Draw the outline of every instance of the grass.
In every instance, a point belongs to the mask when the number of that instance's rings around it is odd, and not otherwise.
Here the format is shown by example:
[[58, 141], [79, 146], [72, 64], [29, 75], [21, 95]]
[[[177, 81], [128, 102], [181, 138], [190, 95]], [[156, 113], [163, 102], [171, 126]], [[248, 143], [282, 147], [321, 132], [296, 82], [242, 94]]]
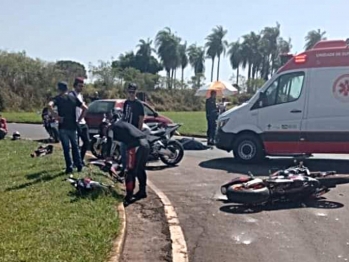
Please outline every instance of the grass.
[[41, 114], [42, 113], [32, 112], [3, 112], [2, 115], [8, 122], [23, 123], [27, 123], [40, 124], [42, 123]]
[[[21, 140], [13, 141], [6, 139], [0, 141], [0, 201], [1, 205], [0, 220], [0, 256], [2, 262], [23, 261], [32, 261], [41, 262], [52, 261], [89, 262], [106, 261], [112, 245], [112, 241], [116, 236], [119, 229], [119, 223], [115, 209], [115, 205], [120, 201], [119, 195], [106, 192], [98, 192], [92, 195], [80, 196], [68, 182], [62, 180], [67, 176], [63, 173], [64, 167], [61, 149], [55, 149], [53, 154], [37, 158], [31, 158], [30, 153], [37, 148], [39, 143]], [[100, 181], [106, 179], [96, 170], [86, 170], [81, 175], [88, 175]]]
[[[194, 112], [159, 112], [168, 117], [174, 121], [174, 122], [181, 123], [184, 125], [179, 129], [180, 134], [191, 135], [195, 135], [206, 136], [207, 125], [206, 120], [205, 113], [204, 111]], [[6, 118], [8, 122], [25, 123], [42, 124], [41, 115], [35, 112], [5, 112], [1, 114]]]
[[192, 112], [188, 111], [190, 112], [159, 112], [162, 114], [168, 117], [177, 123], [181, 123], [184, 124], [180, 127], [179, 132], [180, 133], [184, 135], [193, 135], [206, 136], [207, 125], [205, 112], [204, 111]]

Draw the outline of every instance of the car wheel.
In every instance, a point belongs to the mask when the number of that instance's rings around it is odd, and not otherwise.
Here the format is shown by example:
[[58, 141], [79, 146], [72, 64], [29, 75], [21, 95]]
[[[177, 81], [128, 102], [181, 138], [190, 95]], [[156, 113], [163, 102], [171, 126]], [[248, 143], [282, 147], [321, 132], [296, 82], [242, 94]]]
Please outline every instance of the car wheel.
[[234, 144], [233, 153], [234, 151], [234, 157], [240, 162], [247, 163], [258, 162], [262, 160], [265, 156], [264, 151], [262, 144], [258, 138], [258, 137], [251, 135], [243, 135], [239, 136]]

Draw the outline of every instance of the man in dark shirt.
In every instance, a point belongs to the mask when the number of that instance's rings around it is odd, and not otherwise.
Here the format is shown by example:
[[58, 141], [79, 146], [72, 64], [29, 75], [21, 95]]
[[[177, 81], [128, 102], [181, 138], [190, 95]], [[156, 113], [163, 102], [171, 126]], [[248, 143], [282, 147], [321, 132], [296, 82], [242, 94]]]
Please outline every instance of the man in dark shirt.
[[[136, 97], [137, 85], [133, 83], [130, 83], [127, 88], [128, 94], [128, 98], [125, 102], [123, 108], [123, 120], [126, 122], [130, 123], [134, 126], [140, 130], [142, 130], [144, 119], [144, 107], [141, 101], [139, 101]], [[124, 144], [125, 143], [121, 143], [120, 148], [121, 153], [122, 167], [121, 173], [122, 175], [125, 171], [126, 166], [127, 162], [127, 151]]]
[[216, 102], [216, 91], [211, 91], [211, 95], [210, 97], [206, 99], [206, 116], [208, 128], [207, 131], [207, 144], [210, 145], [214, 145], [215, 136], [216, 128], [216, 121], [218, 117], [218, 112]]
[[[80, 155], [79, 148], [77, 140], [77, 130], [76, 111], [76, 107], [82, 108], [82, 112], [78, 121], [85, 117], [85, 115], [87, 108], [80, 100], [75, 97], [68, 94], [68, 85], [64, 82], [58, 82], [58, 89], [59, 95], [54, 98], [53, 100], [48, 103], [48, 108], [53, 117], [59, 122], [59, 133], [64, 153], [65, 160], [66, 166], [66, 174], [71, 173], [73, 169], [72, 161], [70, 155], [70, 143], [71, 145], [74, 164], [77, 168], [78, 172], [81, 172], [83, 166], [82, 161]], [[54, 112], [53, 108], [55, 105], [57, 108], [58, 114]]]
[[109, 157], [113, 156], [114, 147], [112, 149], [113, 141], [118, 141], [124, 144], [125, 147], [129, 154], [128, 157], [129, 168], [128, 172], [126, 176], [126, 196], [124, 201], [126, 205], [130, 203], [132, 199], [133, 195], [133, 191], [135, 186], [135, 178], [137, 175], [139, 182], [139, 190], [134, 197], [138, 199], [147, 197], [146, 190], [146, 183], [147, 177], [145, 168], [150, 150], [149, 144], [146, 138], [146, 134], [131, 124], [124, 121], [118, 121], [114, 122], [111, 126], [108, 127], [107, 150]]
[[136, 84], [132, 83], [128, 85], [128, 98], [125, 102], [123, 108], [123, 120], [129, 123], [130, 123], [139, 129], [142, 130], [144, 119], [144, 107], [141, 101], [139, 101], [136, 97], [136, 92], [137, 88]]

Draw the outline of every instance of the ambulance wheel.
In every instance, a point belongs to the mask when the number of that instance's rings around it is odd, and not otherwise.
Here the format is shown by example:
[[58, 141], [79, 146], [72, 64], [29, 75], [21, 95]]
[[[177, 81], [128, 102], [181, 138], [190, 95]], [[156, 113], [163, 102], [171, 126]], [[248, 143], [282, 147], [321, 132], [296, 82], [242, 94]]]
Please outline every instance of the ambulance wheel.
[[247, 163], [254, 163], [259, 162], [264, 159], [265, 156], [263, 147], [261, 142], [258, 138], [258, 137], [253, 135], [247, 134], [249, 135], [242, 135], [237, 138], [234, 144], [233, 151], [234, 156], [237, 160], [238, 162]]

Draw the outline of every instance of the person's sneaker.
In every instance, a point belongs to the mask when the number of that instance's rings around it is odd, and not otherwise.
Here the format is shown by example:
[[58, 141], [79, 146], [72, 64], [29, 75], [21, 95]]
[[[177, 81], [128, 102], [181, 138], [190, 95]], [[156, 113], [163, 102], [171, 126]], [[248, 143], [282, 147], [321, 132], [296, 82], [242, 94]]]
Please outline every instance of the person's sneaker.
[[147, 198], [147, 195], [145, 191], [141, 191], [141, 190], [137, 192], [134, 196], [137, 200], [138, 199]]
[[77, 172], [82, 172], [83, 170], [83, 166], [78, 168], [77, 167]]

